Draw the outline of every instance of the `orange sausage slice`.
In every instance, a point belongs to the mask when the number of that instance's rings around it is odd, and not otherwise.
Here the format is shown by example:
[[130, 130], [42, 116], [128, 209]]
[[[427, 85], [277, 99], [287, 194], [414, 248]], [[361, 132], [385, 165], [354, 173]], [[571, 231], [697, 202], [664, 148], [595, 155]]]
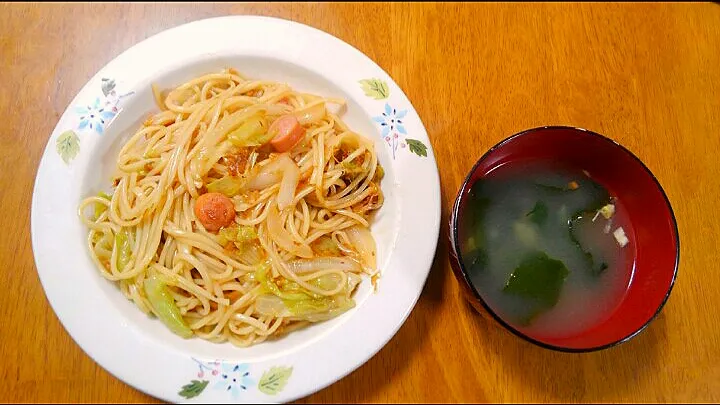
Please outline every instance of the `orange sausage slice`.
[[231, 225], [236, 215], [234, 205], [231, 199], [220, 193], [212, 192], [201, 195], [197, 200], [194, 209], [194, 213], [198, 219], [209, 232], [216, 232], [221, 228]]
[[275, 120], [269, 129], [270, 133], [276, 134], [270, 142], [270, 143], [277, 152], [285, 152], [291, 149], [300, 141], [304, 138], [305, 130], [300, 124], [297, 118], [293, 115], [286, 115]]

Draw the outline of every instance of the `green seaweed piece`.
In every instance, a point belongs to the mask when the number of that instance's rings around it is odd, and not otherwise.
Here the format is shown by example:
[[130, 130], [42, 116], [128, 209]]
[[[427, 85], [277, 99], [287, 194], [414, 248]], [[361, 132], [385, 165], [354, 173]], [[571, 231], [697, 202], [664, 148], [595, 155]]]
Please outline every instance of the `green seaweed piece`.
[[557, 304], [562, 287], [569, 273], [568, 269], [562, 261], [550, 258], [545, 252], [535, 251], [525, 255], [519, 265], [510, 276], [503, 290], [504, 293], [515, 295], [531, 300], [535, 305], [528, 315], [520, 319], [521, 324], [529, 325], [536, 316], [552, 308]]
[[535, 205], [531, 211], [526, 214], [526, 215], [531, 221], [535, 223], [539, 226], [543, 225], [547, 219], [548, 215], [548, 209], [546, 204], [542, 201], [537, 201]]

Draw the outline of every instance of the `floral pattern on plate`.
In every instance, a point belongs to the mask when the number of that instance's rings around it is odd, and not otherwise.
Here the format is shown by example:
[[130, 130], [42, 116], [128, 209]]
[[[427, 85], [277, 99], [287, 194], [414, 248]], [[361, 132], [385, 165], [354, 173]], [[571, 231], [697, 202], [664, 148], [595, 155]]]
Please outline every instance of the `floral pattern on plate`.
[[242, 392], [255, 388], [267, 395], [274, 395], [282, 391], [292, 374], [293, 367], [272, 367], [264, 372], [256, 385], [250, 370], [250, 365], [243, 363], [234, 363], [218, 360], [206, 362], [193, 358], [198, 367], [197, 379], [193, 379], [181, 388], [177, 395], [189, 399], [199, 396], [212, 382], [212, 389], [226, 392], [234, 400], [240, 399]]
[[[378, 116], [373, 117], [373, 121], [379, 124], [381, 131], [381, 136], [391, 148], [393, 158], [395, 160], [398, 148], [404, 149], [407, 148], [410, 152], [422, 157], [427, 157], [427, 147], [424, 143], [417, 139], [407, 138], [408, 134], [403, 124], [403, 120], [407, 114], [407, 110], [398, 110], [386, 102], [384, 107], [384, 111]], [[386, 82], [380, 79], [373, 78], [361, 80], [359, 82], [365, 95], [376, 100], [384, 100], [389, 98], [390, 94], [389, 88]]]
[[113, 79], [106, 78], [102, 78], [101, 83], [101, 89], [102, 95], [98, 95], [89, 103], [75, 106], [74, 111], [77, 116], [78, 123], [73, 129], [69, 129], [60, 134], [56, 141], [56, 151], [63, 161], [68, 164], [80, 153], [80, 138], [78, 133], [87, 132], [91, 132], [100, 135], [104, 133], [105, 129], [120, 110], [121, 100], [135, 93], [133, 92], [126, 93], [121, 95], [115, 90], [116, 84]]

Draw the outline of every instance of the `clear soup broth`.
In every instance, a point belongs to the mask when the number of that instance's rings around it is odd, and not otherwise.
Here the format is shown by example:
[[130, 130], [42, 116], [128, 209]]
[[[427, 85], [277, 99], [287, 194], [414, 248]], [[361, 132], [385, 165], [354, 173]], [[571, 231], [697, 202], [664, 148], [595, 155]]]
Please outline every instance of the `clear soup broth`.
[[632, 280], [635, 252], [632, 227], [621, 201], [614, 197], [587, 172], [537, 162], [524, 165], [501, 166], [470, 187], [458, 231], [462, 260], [473, 284], [487, 304], [497, 315], [520, 331], [536, 338], [565, 338], [581, 333], [608, 319], [620, 304]]

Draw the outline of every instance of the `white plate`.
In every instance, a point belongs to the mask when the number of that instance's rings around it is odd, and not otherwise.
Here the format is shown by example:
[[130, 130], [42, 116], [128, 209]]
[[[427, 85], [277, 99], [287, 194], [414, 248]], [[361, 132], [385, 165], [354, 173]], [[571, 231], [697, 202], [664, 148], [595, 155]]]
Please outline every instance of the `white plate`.
[[[38, 273], [50, 303], [65, 328], [86, 353], [113, 375], [146, 393], [170, 402], [286, 402], [311, 394], [340, 379], [367, 361], [396, 333], [416, 303], [430, 269], [438, 238], [440, 213], [439, 177], [433, 152], [421, 120], [402, 91], [382, 69], [355, 48], [324, 32], [290, 21], [261, 17], [233, 16], [198, 21], [167, 30], [132, 47], [105, 66], [83, 87], [60, 119], [51, 136], [39, 166], [32, 202], [31, 234]], [[348, 100], [342, 118], [351, 128], [373, 139], [386, 175], [381, 184], [386, 200], [371, 228], [378, 245], [378, 263], [382, 272], [377, 293], [366, 279], [356, 295], [357, 308], [333, 320], [292, 333], [282, 339], [243, 349], [228, 344], [215, 344], [197, 338], [185, 340], [172, 334], [158, 320], [145, 316], [110, 283], [100, 276], [85, 247], [87, 231], [76, 214], [81, 199], [109, 186], [109, 178], [120, 146], [152, 110], [156, 111], [150, 87], [151, 82], [165, 88], [225, 67], [234, 67], [250, 77], [282, 81], [300, 90]]]

